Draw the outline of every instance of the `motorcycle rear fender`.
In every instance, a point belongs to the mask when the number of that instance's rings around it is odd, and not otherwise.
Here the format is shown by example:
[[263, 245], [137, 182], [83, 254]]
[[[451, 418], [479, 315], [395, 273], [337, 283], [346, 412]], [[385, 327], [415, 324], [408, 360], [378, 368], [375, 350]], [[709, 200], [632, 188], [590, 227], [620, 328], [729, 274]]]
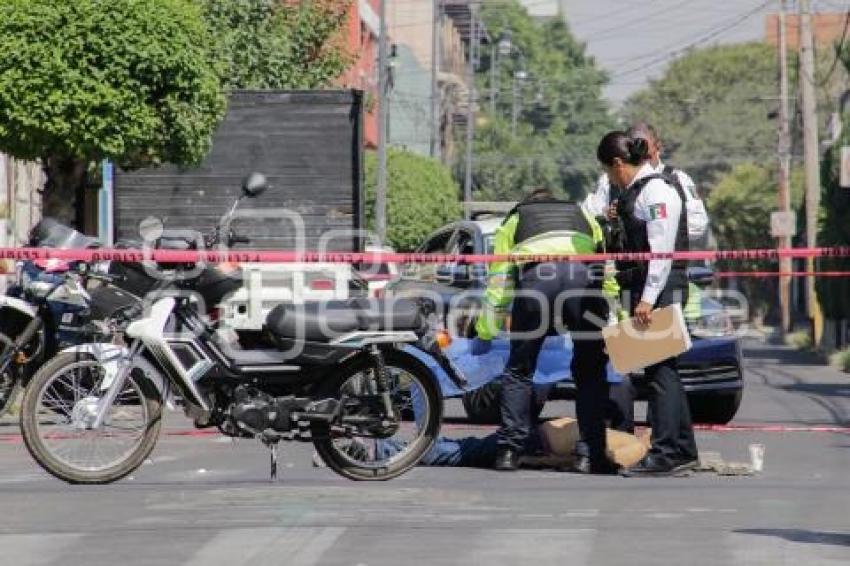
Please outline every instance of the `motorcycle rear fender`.
[[[101, 384], [101, 391], [106, 391], [111, 385], [118, 374], [121, 363], [129, 358], [130, 353], [128, 348], [109, 343], [90, 343], [67, 348], [61, 353], [68, 353], [90, 355], [95, 358], [104, 370], [105, 376]], [[133, 364], [144, 372], [145, 377], [156, 389], [159, 393], [161, 398], [170, 409], [174, 409], [173, 397], [171, 389], [159, 371], [147, 360], [141, 356], [136, 356]]]

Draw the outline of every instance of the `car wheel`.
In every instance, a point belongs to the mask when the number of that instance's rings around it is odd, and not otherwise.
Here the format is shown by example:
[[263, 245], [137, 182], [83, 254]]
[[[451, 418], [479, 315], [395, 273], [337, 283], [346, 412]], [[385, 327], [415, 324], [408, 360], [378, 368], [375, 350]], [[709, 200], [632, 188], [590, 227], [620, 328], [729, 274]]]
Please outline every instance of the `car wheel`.
[[729, 423], [735, 416], [740, 406], [744, 390], [740, 389], [731, 393], [713, 394], [708, 395], [702, 394], [693, 394], [688, 396], [689, 405], [692, 419], [695, 424], [716, 424], [721, 425]]

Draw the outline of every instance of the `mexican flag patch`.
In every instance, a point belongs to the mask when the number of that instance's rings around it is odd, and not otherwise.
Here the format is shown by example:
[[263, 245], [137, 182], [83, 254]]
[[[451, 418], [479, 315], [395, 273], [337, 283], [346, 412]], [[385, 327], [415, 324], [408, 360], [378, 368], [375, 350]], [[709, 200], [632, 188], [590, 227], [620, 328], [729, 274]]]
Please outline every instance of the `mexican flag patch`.
[[665, 203], [658, 203], [660, 204], [651, 205], [649, 208], [649, 212], [650, 220], [661, 220], [667, 218], [667, 211]]

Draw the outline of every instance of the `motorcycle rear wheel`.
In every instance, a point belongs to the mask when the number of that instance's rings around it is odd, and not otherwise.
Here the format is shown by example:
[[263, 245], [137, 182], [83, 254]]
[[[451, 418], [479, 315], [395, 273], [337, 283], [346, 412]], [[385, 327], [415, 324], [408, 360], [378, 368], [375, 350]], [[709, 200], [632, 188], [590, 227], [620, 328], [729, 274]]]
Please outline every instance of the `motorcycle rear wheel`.
[[44, 365], [34, 376], [25, 391], [21, 408], [21, 426], [24, 442], [31, 455], [47, 472], [64, 481], [74, 484], [102, 484], [114, 482], [128, 475], [141, 465], [156, 445], [161, 425], [161, 401], [155, 388], [134, 368], [116, 400], [110, 408], [103, 425], [97, 430], [86, 428], [85, 423], [93, 417], [95, 407], [101, 393], [100, 386], [104, 373], [100, 364], [92, 355], [73, 353], [62, 353]]
[[[390, 376], [393, 410], [399, 417], [398, 430], [388, 438], [378, 438], [365, 432], [349, 434], [342, 434], [331, 425], [330, 437], [327, 430], [313, 432], [323, 436], [314, 441], [315, 449], [326, 465], [340, 475], [349, 479], [365, 481], [386, 481], [402, 475], [416, 465], [432, 447], [439, 433], [442, 414], [442, 399], [436, 381], [427, 367], [411, 356], [395, 350], [384, 352], [386, 368]], [[357, 411], [359, 390], [374, 368], [369, 361], [363, 361], [336, 375], [323, 385], [318, 398], [349, 399], [344, 409], [344, 416]]]

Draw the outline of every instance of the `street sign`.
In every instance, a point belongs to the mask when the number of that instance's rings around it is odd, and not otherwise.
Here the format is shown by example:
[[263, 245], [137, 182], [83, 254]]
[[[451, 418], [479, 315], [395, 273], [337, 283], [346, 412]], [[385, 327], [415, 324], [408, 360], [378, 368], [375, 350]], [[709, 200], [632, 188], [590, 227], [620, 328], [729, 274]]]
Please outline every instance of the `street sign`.
[[771, 213], [771, 235], [776, 238], [787, 237], [795, 236], [797, 227], [796, 214], [794, 211], [785, 212], [783, 211], [776, 211]]
[[850, 146], [843, 146], [841, 151], [840, 174], [840, 178], [839, 183], [842, 188], [850, 188]]

